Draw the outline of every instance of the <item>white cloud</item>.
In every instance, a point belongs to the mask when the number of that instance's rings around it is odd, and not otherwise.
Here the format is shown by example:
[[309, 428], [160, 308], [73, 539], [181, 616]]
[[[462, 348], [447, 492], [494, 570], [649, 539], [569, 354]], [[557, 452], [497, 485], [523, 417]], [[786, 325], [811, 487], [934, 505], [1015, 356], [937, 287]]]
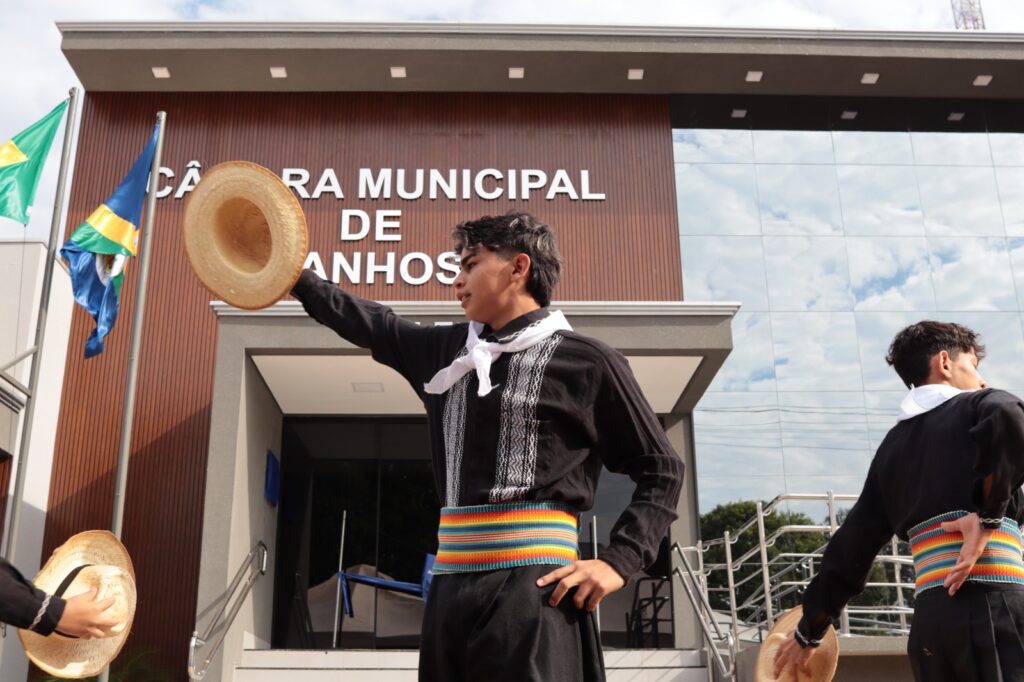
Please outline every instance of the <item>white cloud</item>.
[[684, 281], [684, 299], [694, 301], [741, 301], [744, 311], [762, 311], [768, 309], [762, 241], [760, 237], [740, 236], [705, 236], [693, 237], [683, 236], [680, 240]]
[[780, 312], [771, 314], [776, 368], [776, 378], [780, 391], [860, 391], [863, 387], [857, 344], [857, 336], [853, 312]]
[[732, 324], [733, 340], [733, 348], [723, 366], [719, 370], [709, 391], [776, 391], [776, 387], [770, 320], [768, 312], [739, 312], [735, 317]]
[[935, 310], [935, 297], [931, 277], [927, 244], [926, 239], [921, 237], [848, 237], [846, 243], [852, 286], [856, 302], [855, 310], [893, 311], [898, 310]]
[[934, 237], [929, 239], [930, 260], [938, 310], [982, 311], [987, 310], [1015, 310], [1019, 305], [1012, 275], [1007, 243], [1004, 238], [944, 238]]
[[850, 287], [850, 278], [844, 237], [773, 237], [765, 240], [764, 249], [771, 307], [775, 311], [840, 311], [853, 309], [853, 297]]

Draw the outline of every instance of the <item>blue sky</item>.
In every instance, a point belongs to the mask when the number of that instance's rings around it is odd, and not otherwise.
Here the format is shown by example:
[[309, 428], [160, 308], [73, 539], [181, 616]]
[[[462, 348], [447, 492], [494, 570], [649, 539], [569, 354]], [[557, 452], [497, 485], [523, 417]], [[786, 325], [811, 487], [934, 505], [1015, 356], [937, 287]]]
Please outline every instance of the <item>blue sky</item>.
[[[899, 30], [951, 30], [953, 26], [949, 0], [863, 0], [854, 4], [846, 0], [656, 0], [605, 1], [575, 0], [556, 2], [549, 0], [380, 0], [369, 2], [306, 0], [239, 0], [147, 2], [140, 0], [106, 0], [97, 3], [66, 0], [36, 0], [7, 6], [0, 30], [0, 41], [8, 55], [18, 55], [17, 64], [10, 57], [0, 71], [0, 92], [4, 93], [0, 110], [0, 142], [6, 140], [45, 114], [78, 83], [60, 51], [60, 35], [54, 23], [61, 21], [370, 21], [385, 22], [438, 20], [442, 21], [574, 24], [586, 17], [588, 23], [673, 26], [783, 27]], [[0, 239], [43, 239], [48, 234], [56, 182], [58, 142], [42, 178], [33, 215], [27, 229], [0, 218]], [[982, 0], [989, 32], [1024, 32], [1024, 4], [1018, 0]]]

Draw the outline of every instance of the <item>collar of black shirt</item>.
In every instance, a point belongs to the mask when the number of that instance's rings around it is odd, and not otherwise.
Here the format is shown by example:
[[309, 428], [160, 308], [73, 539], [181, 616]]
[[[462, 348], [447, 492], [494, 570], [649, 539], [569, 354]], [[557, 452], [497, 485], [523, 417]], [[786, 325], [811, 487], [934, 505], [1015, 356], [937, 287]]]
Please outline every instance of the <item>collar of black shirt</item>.
[[491, 342], [496, 341], [500, 343], [508, 343], [518, 336], [525, 329], [549, 316], [551, 311], [546, 307], [542, 307], [524, 314], [512, 320], [497, 331], [492, 331], [490, 327], [486, 325], [481, 332], [480, 338], [486, 341]]

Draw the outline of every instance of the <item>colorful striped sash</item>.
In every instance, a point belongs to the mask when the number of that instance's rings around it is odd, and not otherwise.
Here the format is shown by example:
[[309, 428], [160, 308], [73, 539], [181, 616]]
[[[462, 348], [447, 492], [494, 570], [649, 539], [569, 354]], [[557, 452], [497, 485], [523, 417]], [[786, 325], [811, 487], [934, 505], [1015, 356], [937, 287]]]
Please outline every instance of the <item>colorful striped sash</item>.
[[531, 565], [569, 565], [578, 559], [578, 516], [568, 505], [555, 502], [520, 502], [514, 503], [442, 508], [438, 533], [439, 546], [432, 572], [436, 574], [476, 572]]
[[[913, 527], [908, 531], [916, 576], [916, 594], [941, 585], [958, 560], [963, 541], [962, 535], [957, 532], [950, 533], [942, 530], [941, 523], [968, 515], [964, 510], [938, 515]], [[1004, 517], [1000, 528], [994, 531], [978, 561], [967, 578], [968, 582], [1024, 584], [1024, 558], [1022, 554], [1022, 543], [1021, 530], [1017, 522]]]

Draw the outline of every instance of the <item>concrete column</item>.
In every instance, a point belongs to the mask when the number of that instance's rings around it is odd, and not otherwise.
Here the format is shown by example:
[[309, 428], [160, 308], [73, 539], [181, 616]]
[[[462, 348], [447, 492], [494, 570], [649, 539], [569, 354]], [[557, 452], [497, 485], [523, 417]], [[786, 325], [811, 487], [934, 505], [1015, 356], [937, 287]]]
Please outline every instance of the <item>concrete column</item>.
[[210, 682], [231, 680], [244, 648], [268, 648], [271, 637], [277, 510], [263, 499], [266, 453], [269, 448], [280, 456], [282, 413], [247, 352], [244, 333], [228, 325], [221, 325], [211, 418], [211, 430], [204, 514], [203, 546], [196, 620], [205, 628], [227, 597], [224, 593], [242, 562], [257, 541], [263, 541], [269, 549], [268, 573], [258, 579], [225, 639], [223, 647], [211, 663], [206, 678]]
[[[696, 476], [691, 414], [675, 414], [665, 417], [666, 434], [671, 444], [683, 459], [686, 467], [684, 482], [678, 505], [679, 518], [672, 524], [670, 531], [672, 541], [687, 546], [694, 545], [699, 539], [699, 520]], [[701, 646], [701, 634], [696, 615], [684, 591], [677, 579], [673, 581], [673, 611], [676, 648], [692, 649]], [[682, 565], [673, 552], [673, 567]]]

